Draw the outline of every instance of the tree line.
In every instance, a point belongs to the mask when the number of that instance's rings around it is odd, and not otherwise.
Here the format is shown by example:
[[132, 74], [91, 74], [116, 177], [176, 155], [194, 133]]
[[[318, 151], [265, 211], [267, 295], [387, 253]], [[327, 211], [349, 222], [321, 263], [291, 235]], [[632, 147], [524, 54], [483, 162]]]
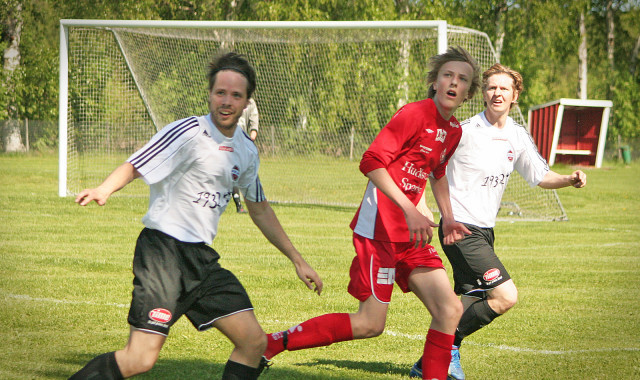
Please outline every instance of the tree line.
[[[304, 0], [30, 0], [0, 0], [0, 17], [2, 24], [3, 71], [0, 75], [0, 120], [5, 120], [3, 137], [14, 126], [11, 120], [33, 120], [56, 121], [58, 116], [58, 79], [59, 19], [215, 20], [262, 21], [443, 20], [451, 24], [479, 30], [489, 35], [500, 61], [522, 73], [525, 81], [525, 90], [520, 99], [520, 107], [525, 112], [529, 107], [561, 98], [610, 99], [614, 103], [608, 135], [610, 147], [618, 141], [637, 141], [640, 135], [640, 69], [638, 60], [640, 45], [640, 0], [526, 0]], [[44, 145], [56, 146], [56, 130], [43, 134]]]

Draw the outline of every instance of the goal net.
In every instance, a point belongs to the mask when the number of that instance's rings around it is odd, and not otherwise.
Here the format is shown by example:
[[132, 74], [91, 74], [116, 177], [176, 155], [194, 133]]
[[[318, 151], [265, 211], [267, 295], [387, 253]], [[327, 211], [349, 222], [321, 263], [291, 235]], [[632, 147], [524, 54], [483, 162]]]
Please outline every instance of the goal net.
[[[497, 60], [487, 35], [474, 30], [448, 25], [444, 21], [353, 22], [195, 22], [61, 20], [60, 104], [60, 196], [75, 194], [84, 188], [96, 186], [117, 166], [167, 124], [181, 118], [208, 113], [206, 67], [219, 50], [232, 50], [246, 55], [256, 70], [258, 82], [254, 96], [259, 110], [259, 132], [256, 141], [261, 157], [260, 177], [269, 201], [354, 207], [360, 203], [367, 179], [358, 171], [359, 160], [375, 136], [400, 106], [426, 97], [427, 58], [445, 50], [448, 45], [465, 47], [485, 70]], [[566, 215], [555, 192], [532, 188], [518, 175], [512, 175], [508, 185], [500, 217], [528, 220], [565, 220]], [[466, 103], [455, 113], [459, 121], [484, 110], [481, 95]], [[120, 192], [132, 195], [146, 195], [148, 190], [142, 181], [135, 181]], [[512, 115], [519, 124], [526, 125], [517, 106]], [[435, 208], [435, 200], [427, 198], [430, 205]]]

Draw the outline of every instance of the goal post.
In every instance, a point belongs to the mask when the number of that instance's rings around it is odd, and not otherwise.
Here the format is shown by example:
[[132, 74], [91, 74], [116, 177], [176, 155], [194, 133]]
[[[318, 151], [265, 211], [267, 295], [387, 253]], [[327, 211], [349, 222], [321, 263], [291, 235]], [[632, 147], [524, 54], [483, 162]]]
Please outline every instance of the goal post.
[[[254, 97], [259, 108], [260, 128], [256, 141], [261, 157], [260, 175], [270, 201], [355, 207], [360, 202], [366, 179], [358, 170], [359, 158], [400, 105], [426, 97], [426, 77], [429, 57], [446, 51], [447, 46], [462, 46], [470, 52], [485, 70], [497, 60], [487, 35], [474, 30], [449, 25], [444, 21], [411, 21], [305, 22], [60, 20], [60, 139], [59, 196], [66, 196], [97, 185], [118, 165], [150, 139], [164, 125], [181, 118], [208, 113], [206, 71], [208, 62], [219, 50], [233, 50], [246, 55], [256, 70], [258, 79]], [[505, 193], [505, 216], [529, 220], [561, 220], [567, 219], [556, 193], [530, 187], [514, 174]], [[458, 109], [455, 116], [462, 121], [483, 109], [481, 97], [477, 96]], [[122, 189], [125, 194], [146, 195], [147, 190], [141, 180]], [[525, 125], [519, 109], [515, 106], [513, 116], [520, 124]]]

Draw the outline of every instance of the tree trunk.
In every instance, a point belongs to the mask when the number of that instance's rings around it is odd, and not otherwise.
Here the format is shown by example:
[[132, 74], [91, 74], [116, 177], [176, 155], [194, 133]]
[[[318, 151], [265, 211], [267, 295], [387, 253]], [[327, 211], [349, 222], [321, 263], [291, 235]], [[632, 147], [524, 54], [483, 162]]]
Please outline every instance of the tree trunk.
[[9, 95], [7, 106], [7, 111], [9, 119], [2, 129], [2, 134], [4, 145], [5, 152], [20, 152], [25, 150], [21, 137], [18, 119], [18, 113], [17, 100], [15, 97], [15, 82], [13, 76], [14, 72], [20, 65], [20, 41], [23, 24], [22, 11], [22, 4], [18, 1], [12, 1], [7, 3], [8, 7], [5, 22], [5, 37], [8, 45], [3, 54], [5, 75], [5, 86]]
[[2, 130], [3, 140], [3, 144], [5, 152], [23, 152], [27, 150], [22, 142], [22, 139], [20, 131], [20, 121], [13, 119], [8, 119], [4, 124]]
[[579, 87], [578, 94], [580, 99], [587, 99], [587, 72], [588, 68], [587, 61], [587, 36], [585, 22], [585, 14], [583, 10], [580, 14], [579, 24], [580, 42], [578, 54], [579, 56]]
[[608, 0], [606, 4], [606, 13], [607, 35], [607, 59], [610, 67], [609, 84], [607, 91], [607, 99], [613, 99], [614, 83], [615, 78], [613, 77], [615, 64], [614, 55], [614, 46], [615, 40], [614, 27], [615, 29], [614, 17], [613, 0]]
[[495, 44], [496, 54], [497, 61], [500, 62], [501, 52], [503, 48], [505, 36], [505, 28], [508, 6], [506, 1], [502, 1], [498, 6], [496, 16], [496, 40]]
[[400, 15], [404, 15], [409, 14], [410, 10], [410, 0], [394, 0], [395, 5], [397, 13]]
[[3, 57], [4, 59], [4, 69], [8, 71], [11, 75], [20, 64], [20, 59], [21, 59], [19, 46], [23, 24], [22, 13], [22, 4], [16, 1], [8, 2], [8, 7], [6, 19], [6, 42], [8, 42], [8, 46], [4, 51]]
[[244, 0], [230, 0], [230, 2], [226, 17], [226, 20], [231, 21], [236, 20], [237, 16], [238, 9], [243, 5]]
[[[409, 100], [409, 86], [408, 82], [409, 72], [409, 60], [411, 49], [411, 45], [408, 38], [405, 38], [400, 48], [399, 55], [398, 66], [402, 68], [402, 76], [397, 88], [398, 96], [398, 101], [396, 105], [398, 109], [407, 104]], [[400, 18], [410, 12], [409, 0], [396, 0], [395, 4], [397, 12]]]
[[398, 66], [402, 68], [402, 77], [398, 85], [398, 91], [399, 97], [397, 105], [397, 108], [400, 108], [408, 103], [409, 97], [409, 87], [408, 83], [409, 71], [409, 59], [411, 47], [409, 42], [406, 38], [402, 43], [400, 50]]
[[610, 67], [613, 72], [615, 66], [614, 55], [614, 50], [615, 36], [614, 32], [615, 26], [614, 17], [613, 0], [607, 0], [606, 11], [607, 33], [607, 56]]
[[637, 58], [640, 51], [640, 34], [638, 37], [630, 59], [630, 73], [634, 76], [635, 76], [636, 70]]

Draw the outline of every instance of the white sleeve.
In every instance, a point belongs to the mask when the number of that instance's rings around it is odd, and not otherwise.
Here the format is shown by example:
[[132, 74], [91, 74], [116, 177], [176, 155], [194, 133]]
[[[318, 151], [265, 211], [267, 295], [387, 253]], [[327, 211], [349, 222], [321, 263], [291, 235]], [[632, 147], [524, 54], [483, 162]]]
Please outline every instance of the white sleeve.
[[516, 126], [519, 144], [519, 152], [514, 167], [528, 183], [532, 188], [539, 184], [550, 169], [545, 159], [540, 154], [530, 134], [521, 126]]
[[259, 129], [259, 115], [257, 106], [254, 100], [252, 102], [248, 107], [248, 127], [247, 132], [254, 130], [258, 131]]
[[132, 164], [141, 175], [144, 181], [148, 184], [158, 183], [169, 175], [184, 161], [185, 157], [190, 156], [182, 148], [191, 144], [199, 130], [199, 124], [196, 117], [190, 117], [190, 118], [179, 120], [168, 125], [160, 131], [142, 148], [129, 157], [127, 161]]
[[260, 181], [259, 176], [256, 176], [254, 181], [251, 182], [246, 188], [242, 188], [243, 196], [250, 201], [255, 202], [261, 202], [267, 199], [265, 195]]
[[258, 174], [260, 162], [257, 152], [256, 150], [250, 160], [250, 167], [243, 173], [238, 182], [238, 186], [241, 190], [245, 198], [253, 202], [261, 202], [267, 199], [266, 198]]

